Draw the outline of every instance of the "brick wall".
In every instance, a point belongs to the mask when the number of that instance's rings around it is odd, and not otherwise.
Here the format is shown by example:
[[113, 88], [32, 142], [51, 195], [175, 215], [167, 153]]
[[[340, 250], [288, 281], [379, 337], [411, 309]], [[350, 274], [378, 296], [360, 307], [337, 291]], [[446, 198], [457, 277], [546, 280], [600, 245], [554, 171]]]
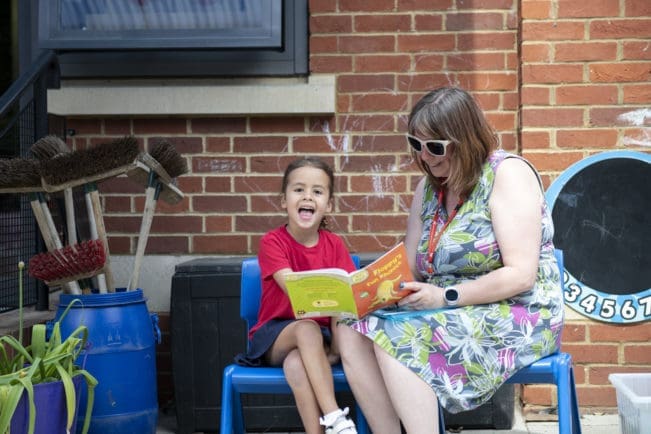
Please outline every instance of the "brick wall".
[[[277, 197], [281, 174], [288, 161], [301, 154], [321, 155], [334, 166], [338, 175], [333, 229], [344, 237], [353, 252], [377, 252], [387, 249], [402, 237], [413, 188], [419, 176], [404, 143], [405, 121], [410, 107], [424, 92], [439, 85], [456, 84], [474, 92], [498, 132], [504, 148], [524, 155], [538, 167], [547, 186], [569, 165], [593, 153], [614, 149], [648, 150], [651, 140], [649, 106], [651, 102], [651, 3], [647, 0], [598, 0], [587, 2], [567, 0], [310, 0], [310, 73], [336, 74], [336, 113], [329, 117], [291, 116], [270, 117], [133, 118], [69, 119], [69, 127], [75, 128], [74, 145], [82, 146], [126, 134], [135, 134], [145, 148], [161, 137], [171, 140], [189, 161], [190, 173], [178, 181], [187, 198], [173, 207], [160, 202], [148, 246], [148, 254], [230, 255], [255, 253], [260, 235], [284, 221]], [[651, 323], [622, 327], [598, 323], [575, 316], [568, 321], [563, 347], [575, 357], [580, 404], [585, 407], [614, 407], [616, 398], [606, 376], [610, 372], [649, 370]], [[143, 194], [127, 182], [119, 179], [102, 185], [112, 254], [134, 254]], [[556, 401], [551, 387], [526, 387], [522, 398], [529, 405], [548, 405]], [[160, 350], [161, 404], [170, 397], [168, 338]]]

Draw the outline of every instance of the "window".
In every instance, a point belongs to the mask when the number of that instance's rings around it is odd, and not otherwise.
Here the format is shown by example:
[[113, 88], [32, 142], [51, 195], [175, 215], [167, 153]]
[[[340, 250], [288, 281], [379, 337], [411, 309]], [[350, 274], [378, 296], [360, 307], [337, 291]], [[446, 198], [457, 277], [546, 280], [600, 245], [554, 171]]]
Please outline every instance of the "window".
[[143, 77], [232, 76], [286, 76], [307, 74], [307, 0], [39, 0], [38, 40], [41, 48], [58, 50], [62, 78]]

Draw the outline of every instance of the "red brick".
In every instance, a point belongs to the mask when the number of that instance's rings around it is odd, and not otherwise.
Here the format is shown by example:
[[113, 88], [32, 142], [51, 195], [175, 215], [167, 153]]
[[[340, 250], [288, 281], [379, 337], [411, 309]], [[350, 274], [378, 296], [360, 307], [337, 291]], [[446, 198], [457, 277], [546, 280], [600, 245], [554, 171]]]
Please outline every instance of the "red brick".
[[624, 39], [635, 38], [642, 39], [651, 37], [651, 18], [639, 19], [629, 20], [625, 19], [615, 20], [594, 20], [590, 22], [589, 29], [591, 40], [604, 39]]
[[523, 152], [523, 156], [528, 160], [540, 171], [555, 171], [559, 172], [564, 170], [571, 165], [584, 158], [584, 154], [581, 152], [557, 152], [552, 154], [548, 152]]
[[618, 94], [618, 88], [614, 85], [564, 85], [557, 88], [555, 92], [556, 96], [555, 100], [558, 105], [613, 105], [617, 104]]
[[452, 8], [453, 4], [453, 0], [397, 0], [397, 10], [410, 12], [417, 11], [444, 11]]
[[[422, 74], [406, 74], [398, 76], [398, 90], [410, 92], [422, 91], [423, 93], [427, 92], [436, 87], [448, 85], [456, 79], [456, 74], [436, 73], [424, 73]], [[417, 101], [415, 97], [413, 101]]]
[[494, 113], [486, 113], [486, 117], [490, 123], [496, 131], [513, 131], [516, 127], [516, 122], [517, 118], [515, 113]]
[[[110, 135], [128, 135], [132, 134], [131, 123], [131, 119], [104, 119], [104, 133]], [[79, 134], [79, 131], [76, 132]], [[70, 122], [70, 120], [67, 121]]]
[[555, 390], [551, 386], [543, 385], [524, 385], [521, 399], [525, 405], [540, 405], [549, 406], [556, 403], [555, 394]]
[[408, 100], [406, 94], [392, 94], [384, 93], [382, 94], [372, 94], [356, 95], [352, 96], [352, 111], [359, 113], [366, 112], [405, 111], [409, 109], [407, 105]]
[[538, 19], [543, 19], [541, 20], [552, 18], [552, 1], [548, 0], [542, 0], [538, 1], [521, 1], [521, 14], [523, 19], [529, 19], [533, 20]]
[[337, 0], [309, 0], [309, 10], [311, 14], [323, 13], [330, 12], [336, 12]]
[[152, 234], [159, 233], [200, 233], [202, 230], [202, 217], [198, 216], [183, 215], [181, 216], [155, 215], [152, 223], [151, 232]]
[[593, 0], [589, 2], [565, 1], [558, 1], [558, 18], [584, 18], [607, 17], [615, 17], [619, 16], [619, 2], [611, 0]]
[[608, 377], [611, 373], [644, 373], [649, 371], [648, 366], [644, 366], [632, 367], [624, 365], [614, 365], [610, 366], [595, 366], [588, 368], [589, 372], [590, 384], [595, 385], [612, 385]]
[[171, 118], [167, 118], [159, 117], [161, 118], [141, 119], [133, 119], [133, 130], [135, 134], [184, 134], [188, 132], [188, 123], [186, 119]]
[[359, 55], [355, 57], [355, 64], [354, 71], [362, 73], [383, 72], [405, 72], [409, 70], [411, 66], [411, 60], [409, 56], [403, 55], [377, 55], [365, 56]]
[[352, 216], [352, 230], [357, 231], [373, 233], [378, 232], [389, 232], [391, 231], [400, 233], [404, 233], [404, 228], [407, 220], [406, 216], [388, 215], [370, 215], [356, 214]]
[[249, 120], [251, 133], [272, 133], [295, 132], [303, 132], [305, 129], [305, 120], [303, 117], [291, 116], [273, 116], [271, 117], [253, 117]]
[[280, 194], [280, 192], [282, 181], [282, 173], [279, 171], [278, 175], [269, 176], [251, 175], [235, 176], [233, 182], [233, 192], [240, 193], [276, 193]]
[[562, 341], [565, 342], [586, 342], [586, 325], [580, 324], [566, 323], [563, 330]]
[[506, 71], [504, 72], [478, 72], [468, 73], [462, 72], [458, 74], [458, 82], [461, 87], [471, 92], [475, 91], [494, 90], [506, 90], [508, 91], [517, 89], [517, 76], [514, 72]]
[[522, 38], [526, 41], [582, 40], [584, 33], [584, 25], [582, 21], [570, 22], [559, 21], [558, 20], [546, 22], [529, 22], [525, 21], [522, 26]]
[[395, 88], [395, 76], [391, 74], [363, 74], [347, 75], [345, 74], [338, 77], [337, 84], [337, 92], [364, 92], [381, 91], [385, 92]]
[[651, 3], [647, 0], [625, 0], [625, 16], [630, 17], [647, 17], [651, 16]]
[[292, 149], [294, 152], [307, 154], [314, 153], [318, 153], [338, 151], [345, 151], [345, 146], [348, 142], [348, 136], [344, 135], [334, 135], [327, 133], [322, 135], [312, 136], [301, 136], [293, 138], [292, 143]]
[[426, 54], [416, 54], [413, 56], [414, 60], [414, 64], [412, 72], [425, 72], [438, 71], [443, 69], [444, 62], [445, 58], [442, 54], [434, 54], [428, 53]]
[[582, 407], [590, 406], [599, 407], [616, 407], [617, 404], [615, 391], [613, 387], [599, 386], [595, 387], [591, 386], [577, 386], [578, 401]]
[[403, 235], [377, 234], [379, 235], [353, 234], [347, 234], [343, 236], [351, 252], [383, 252], [398, 243], [402, 239]]
[[640, 62], [636, 63], [630, 62], [619, 62], [617, 63], [595, 64], [590, 64], [590, 80], [593, 82], [613, 82], [617, 83], [626, 82], [646, 82], [651, 80], [651, 65], [646, 62]]
[[383, 12], [392, 11], [394, 8], [394, 0], [375, 0], [372, 2], [365, 0], [339, 0], [339, 11], [346, 12]]
[[243, 172], [246, 167], [246, 160], [242, 157], [227, 157], [218, 156], [214, 157], [193, 157], [191, 160], [192, 173], [205, 173], [207, 174], [212, 173], [217, 174], [224, 173]]
[[595, 61], [614, 61], [617, 57], [617, 43], [613, 42], [583, 42], [563, 43], [559, 42], [554, 44], [554, 49], [555, 53], [554, 60], [560, 62]]
[[267, 153], [278, 153], [287, 149], [288, 145], [288, 137], [286, 136], [247, 135], [242, 137], [234, 137], [233, 152], [236, 153], [256, 154]]
[[324, 36], [312, 35], [309, 40], [310, 51], [310, 55], [323, 54], [330, 54], [338, 52], [338, 36]]
[[239, 254], [245, 254], [250, 251], [247, 236], [243, 235], [208, 235], [204, 236], [192, 236], [192, 253], [199, 254], [226, 254], [230, 255]]
[[396, 154], [409, 151], [409, 147], [403, 134], [393, 135], [377, 135], [370, 134], [366, 135], [355, 135], [352, 141], [352, 149], [357, 152], [386, 153], [394, 153]]
[[583, 66], [576, 64], [528, 64], [522, 66], [522, 76], [524, 81], [528, 84], [547, 84], [570, 83], [583, 82]]
[[394, 156], [388, 155], [359, 155], [355, 154], [349, 156], [341, 157], [340, 166], [340, 170], [343, 172], [348, 172], [352, 173], [356, 172], [367, 173], [371, 171], [374, 173], [381, 173], [392, 172], [396, 161]]
[[550, 147], [550, 141], [549, 132], [545, 131], [523, 131], [521, 135], [521, 145], [523, 149], [545, 149]]
[[376, 115], [345, 115], [338, 117], [338, 124], [341, 130], [346, 131], [395, 131], [395, 123], [393, 115], [382, 115], [378, 114]]
[[457, 2], [457, 7], [460, 9], [503, 9], [508, 10], [516, 7], [515, 1], [511, 0], [475, 0], [471, 1], [461, 1]]
[[[83, 119], [71, 117], [66, 119], [67, 124], [66, 127], [70, 130], [74, 130], [74, 136], [95, 135], [101, 133], [101, 128], [102, 124], [100, 120], [96, 119]], [[127, 129], [119, 131], [115, 134], [122, 135], [127, 135], [131, 132]]]
[[651, 51], [648, 45], [648, 41], [622, 41], [623, 51], [622, 60], [651, 60]]
[[192, 119], [190, 127], [192, 133], [199, 134], [217, 134], [245, 132], [246, 130], [246, 119], [234, 117], [232, 118], [196, 118]]
[[123, 197], [105, 196], [104, 199], [104, 212], [109, 213], [116, 213], [131, 212], [131, 204], [130, 200]]
[[615, 325], [595, 323], [590, 326], [590, 337], [592, 342], [622, 342], [622, 337], [626, 337], [626, 342], [647, 342], [651, 341], [651, 323], [649, 322], [632, 325]]
[[628, 123], [625, 118], [621, 117], [627, 114], [638, 110], [638, 107], [634, 107], [622, 106], [618, 106], [602, 108], [597, 107], [589, 109], [589, 121], [591, 126], [596, 126], [611, 127], [615, 125], [620, 125], [624, 126], [629, 124]]
[[368, 36], [363, 36], [357, 35], [355, 36], [339, 36], [338, 44], [338, 48], [341, 53], [367, 53], [390, 52], [395, 52], [395, 37], [390, 35]]
[[177, 185], [180, 190], [186, 194], [191, 193], [198, 193], [203, 191], [203, 187], [202, 183], [203, 178], [197, 176], [193, 176], [186, 175], [177, 179], [178, 183]]
[[491, 30], [500, 31], [503, 27], [503, 15], [498, 13], [486, 12], [479, 13], [475, 12], [471, 13], [446, 13], [446, 31], [480, 31]]
[[123, 232], [139, 233], [141, 222], [141, 215], [135, 215], [131, 216], [116, 216], [104, 215], [104, 221], [107, 233], [116, 232], [125, 233]]
[[558, 147], [565, 148], [613, 148], [617, 143], [618, 132], [613, 129], [587, 129], [585, 130], [558, 130], [556, 133], [556, 143]]
[[161, 236], [153, 235], [148, 238], [146, 249], [146, 254], [184, 254], [189, 253], [189, 240], [187, 236]]
[[125, 236], [111, 236], [109, 233], [108, 239], [109, 249], [111, 254], [132, 254], [135, 253], [131, 251], [131, 245], [130, 238]]
[[500, 92], [492, 92], [488, 93], [482, 92], [480, 93], [478, 92], [473, 94], [473, 96], [482, 110], [487, 111], [493, 111], [501, 109], [501, 100], [504, 94]]
[[216, 213], [233, 212], [231, 213], [243, 212], [247, 211], [246, 198], [241, 196], [221, 195], [202, 195], [200, 196], [194, 196], [192, 199], [193, 208], [195, 212]]
[[527, 85], [522, 88], [521, 92], [521, 96], [523, 105], [528, 106], [545, 106], [550, 105], [550, 87], [538, 87]]
[[624, 363], [628, 365], [643, 365], [648, 367], [651, 363], [651, 345], [643, 345], [639, 343], [628, 345], [624, 345]]
[[466, 71], [489, 70], [505, 70], [505, 57], [504, 53], [455, 53], [447, 56], [447, 69], [453, 71]]
[[562, 345], [562, 351], [569, 352], [572, 356], [574, 363], [603, 363], [618, 364], [618, 345], [598, 344], [583, 344], [573, 343]]
[[492, 51], [499, 50], [516, 50], [516, 35], [512, 32], [503, 31], [505, 32], [484, 32], [480, 34], [472, 32], [457, 34], [457, 50], [465, 51], [486, 50]]
[[[394, 210], [394, 198], [389, 195], [382, 195], [378, 196], [363, 194], [365, 195], [347, 195], [344, 197], [339, 197], [337, 200], [338, 205], [337, 210], [340, 212], [348, 212], [357, 214], [365, 212], [370, 213], [376, 212], [380, 210], [387, 212]], [[353, 221], [355, 221], [355, 217], [353, 217]]]
[[452, 34], [445, 33], [441, 34], [406, 34], [398, 35], [397, 42], [397, 52], [426, 52], [449, 51], [453, 50], [455, 46], [455, 36]]
[[352, 33], [352, 16], [348, 15], [316, 15], [318, 16], [311, 15], [309, 26], [311, 34], [328, 33]]
[[287, 216], [281, 216], [255, 215], [239, 215], [235, 217], [235, 232], [257, 232], [259, 231], [266, 232], [287, 222]]
[[581, 109], [563, 108], [537, 108], [533, 109], [523, 108], [522, 113], [522, 122], [524, 126], [533, 127], [573, 127], [582, 126], [583, 122], [583, 112]]
[[414, 30], [417, 32], [422, 32], [443, 31], [443, 15], [439, 14], [428, 13], [426, 14], [416, 14], [414, 17]]
[[334, 73], [353, 72], [353, 57], [348, 55], [343, 56], [323, 55], [316, 55], [312, 54], [309, 61], [310, 63], [310, 70], [314, 73]]
[[231, 139], [228, 137], [212, 137], [208, 136], [210, 137], [206, 137], [206, 153], [226, 153], [230, 151], [231, 147], [230, 148]]
[[388, 14], [383, 14], [379, 15], [355, 15], [354, 20], [354, 28], [356, 32], [404, 32], [410, 30], [411, 20], [408, 15]]
[[[250, 196], [250, 212], [255, 213], [267, 213], [274, 212], [279, 213], [281, 212], [280, 205], [280, 192], [273, 192], [276, 194], [270, 195], [254, 195]], [[276, 220], [279, 217], [270, 217], [270, 219]], [[286, 216], [283, 216], [283, 220], [286, 220]], [[282, 222], [278, 222], [279, 226]]]
[[623, 103], [628, 104], [648, 104], [651, 100], [651, 84], [632, 84], [628, 85], [622, 85], [623, 93]]

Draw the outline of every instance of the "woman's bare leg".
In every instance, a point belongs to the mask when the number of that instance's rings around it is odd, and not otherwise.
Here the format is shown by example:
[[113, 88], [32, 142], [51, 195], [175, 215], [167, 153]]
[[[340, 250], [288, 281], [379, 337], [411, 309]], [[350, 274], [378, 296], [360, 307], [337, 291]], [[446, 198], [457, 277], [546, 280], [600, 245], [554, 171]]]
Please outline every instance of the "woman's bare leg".
[[357, 402], [361, 408], [374, 434], [397, 434], [401, 433], [399, 417], [394, 409], [373, 349], [374, 343], [369, 339], [347, 326], [339, 324], [337, 331], [338, 345], [347, 379]]
[[407, 433], [412, 434], [434, 434], [439, 433], [438, 424], [438, 401], [434, 392], [428, 384], [378, 346], [374, 345], [375, 356], [383, 377], [392, 403], [404, 426]]

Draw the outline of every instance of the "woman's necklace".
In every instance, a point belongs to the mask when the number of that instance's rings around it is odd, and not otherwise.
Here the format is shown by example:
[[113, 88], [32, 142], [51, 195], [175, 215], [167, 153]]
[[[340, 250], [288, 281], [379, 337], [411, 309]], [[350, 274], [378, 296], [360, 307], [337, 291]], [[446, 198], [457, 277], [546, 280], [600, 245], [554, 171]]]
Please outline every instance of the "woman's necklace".
[[434, 272], [433, 263], [435, 254], [435, 250], [443, 233], [454, 218], [464, 202], [463, 196], [459, 196], [459, 201], [443, 226], [440, 230], [438, 230], [440, 210], [445, 206], [444, 201], [444, 190], [442, 187], [438, 192], [437, 199], [438, 197], [438, 205], [434, 215], [429, 235], [428, 250], [427, 263], [428, 261], [428, 271], [430, 274]]

